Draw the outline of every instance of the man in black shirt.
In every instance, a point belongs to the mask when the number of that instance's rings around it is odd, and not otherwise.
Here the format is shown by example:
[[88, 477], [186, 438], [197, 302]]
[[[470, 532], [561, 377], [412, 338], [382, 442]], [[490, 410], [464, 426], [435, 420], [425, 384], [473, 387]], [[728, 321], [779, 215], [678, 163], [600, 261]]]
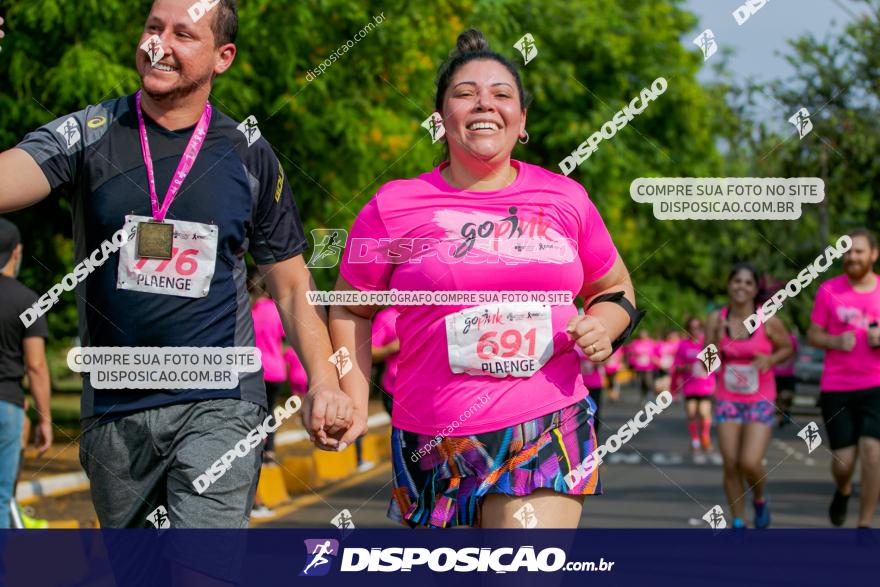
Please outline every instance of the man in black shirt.
[[[68, 289], [76, 287], [82, 347], [158, 347], [162, 349], [254, 347], [254, 333], [247, 296], [245, 254], [251, 253], [279, 310], [286, 333], [308, 373], [313, 409], [306, 415], [329, 447], [355, 422], [366, 426], [366, 414], [355, 413], [350, 400], [339, 388], [324, 309], [308, 303], [306, 292], [315, 288], [301, 253], [308, 247], [288, 178], [268, 142], [260, 136], [251, 118], [239, 124], [208, 102], [214, 78], [230, 68], [236, 53], [237, 14], [235, 1], [155, 0], [137, 45], [136, 64], [143, 88], [134, 95], [115, 98], [61, 117], [27, 135], [17, 147], [0, 154], [0, 212], [31, 206], [56, 190], [70, 194], [76, 262], [90, 268], [60, 281]], [[261, 371], [242, 373], [234, 387], [198, 383], [201, 388], [145, 388], [117, 383], [111, 390], [91, 373], [83, 377], [81, 459], [91, 482], [92, 499], [102, 527], [152, 527], [160, 519], [174, 528], [247, 526], [261, 462], [261, 446], [248, 449], [249, 433], [264, 423], [268, 409]], [[115, 250], [108, 243], [119, 233], [129, 238]], [[211, 484], [197, 483], [211, 469]]]
[[3, 302], [0, 306], [0, 528], [10, 528], [10, 503], [14, 495], [21, 451], [24, 417], [24, 392], [21, 378], [27, 373], [31, 393], [35, 401], [39, 418], [36, 434], [36, 445], [41, 454], [51, 446], [53, 438], [49, 400], [50, 396], [49, 374], [45, 354], [45, 338], [49, 336], [45, 317], [41, 317], [26, 328], [18, 316], [38, 299], [37, 294], [16, 280], [22, 258], [22, 247], [17, 226], [5, 219], [0, 217], [0, 298]]

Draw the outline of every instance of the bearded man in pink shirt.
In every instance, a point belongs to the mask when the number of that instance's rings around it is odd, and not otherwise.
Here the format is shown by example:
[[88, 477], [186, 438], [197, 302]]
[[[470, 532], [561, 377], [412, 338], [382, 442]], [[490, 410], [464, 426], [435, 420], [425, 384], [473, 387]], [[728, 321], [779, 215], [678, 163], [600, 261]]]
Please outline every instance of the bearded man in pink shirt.
[[833, 452], [832, 471], [837, 487], [828, 514], [834, 526], [844, 525], [857, 456], [861, 458], [862, 465], [858, 527], [870, 527], [880, 493], [880, 326], [880, 281], [872, 268], [878, 257], [878, 242], [866, 228], [850, 232], [852, 247], [843, 256], [845, 274], [832, 278], [821, 285], [817, 293], [808, 334], [809, 344], [826, 350], [821, 383], [821, 405], [830, 447]]

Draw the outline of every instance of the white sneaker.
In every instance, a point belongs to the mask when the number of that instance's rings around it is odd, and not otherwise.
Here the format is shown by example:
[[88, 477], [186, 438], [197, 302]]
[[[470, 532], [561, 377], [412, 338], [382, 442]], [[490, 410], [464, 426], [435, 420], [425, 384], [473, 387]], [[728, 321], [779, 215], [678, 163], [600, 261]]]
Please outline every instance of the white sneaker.
[[357, 468], [357, 472], [364, 472], [370, 470], [376, 466], [376, 464], [372, 462], [368, 461], [363, 461]]
[[271, 509], [263, 505], [261, 505], [253, 509], [251, 513], [251, 518], [262, 519], [269, 518], [275, 515], [275, 512]]

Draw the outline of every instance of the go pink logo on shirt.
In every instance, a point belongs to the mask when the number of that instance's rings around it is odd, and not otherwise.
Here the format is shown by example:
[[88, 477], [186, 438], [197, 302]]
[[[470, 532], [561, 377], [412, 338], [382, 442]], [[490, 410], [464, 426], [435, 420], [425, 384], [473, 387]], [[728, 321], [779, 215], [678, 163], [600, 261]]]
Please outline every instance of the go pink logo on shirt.
[[495, 216], [479, 212], [464, 212], [452, 210], [439, 210], [434, 212], [433, 220], [456, 245], [452, 253], [452, 257], [461, 258], [474, 251], [498, 256], [508, 262], [531, 260], [562, 263], [572, 261], [577, 253], [577, 242], [565, 237], [552, 227], [549, 219], [541, 212], [536, 215], [524, 215], [520, 219], [518, 207], [510, 206], [507, 211], [507, 216]]

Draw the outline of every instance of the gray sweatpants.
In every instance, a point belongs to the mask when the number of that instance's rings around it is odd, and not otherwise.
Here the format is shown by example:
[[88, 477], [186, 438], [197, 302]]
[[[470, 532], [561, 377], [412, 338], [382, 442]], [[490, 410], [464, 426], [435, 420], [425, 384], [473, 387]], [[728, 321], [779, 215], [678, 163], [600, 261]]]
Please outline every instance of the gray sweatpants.
[[136, 528], [153, 527], [153, 514], [159, 506], [164, 506], [171, 528], [245, 528], [248, 524], [262, 460], [262, 443], [253, 449], [244, 457], [236, 456], [228, 470], [199, 495], [192, 483], [266, 418], [267, 411], [257, 404], [235, 399], [220, 399], [178, 404], [142, 411], [105, 424], [86, 426], [80, 441], [80, 461], [90, 480], [92, 500], [102, 528]]

